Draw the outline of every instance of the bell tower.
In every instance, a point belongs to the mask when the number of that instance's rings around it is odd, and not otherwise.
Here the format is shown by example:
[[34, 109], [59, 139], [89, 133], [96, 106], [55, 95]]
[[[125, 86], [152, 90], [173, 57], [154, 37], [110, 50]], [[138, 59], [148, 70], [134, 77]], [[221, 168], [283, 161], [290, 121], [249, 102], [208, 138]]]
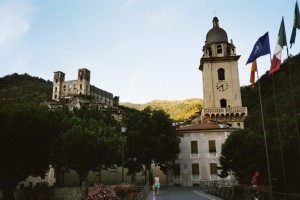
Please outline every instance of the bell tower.
[[242, 106], [240, 87], [238, 69], [238, 61], [241, 55], [236, 55], [236, 49], [232, 41], [228, 42], [227, 32], [219, 27], [219, 21], [217, 17], [213, 17], [213, 28], [209, 30], [206, 36], [206, 40], [202, 50], [203, 51], [203, 55], [201, 59], [199, 68], [202, 72], [203, 89], [204, 107], [201, 113], [201, 121], [213, 120], [216, 121], [230, 124], [236, 128], [244, 128], [243, 120], [247, 114], [247, 108]]

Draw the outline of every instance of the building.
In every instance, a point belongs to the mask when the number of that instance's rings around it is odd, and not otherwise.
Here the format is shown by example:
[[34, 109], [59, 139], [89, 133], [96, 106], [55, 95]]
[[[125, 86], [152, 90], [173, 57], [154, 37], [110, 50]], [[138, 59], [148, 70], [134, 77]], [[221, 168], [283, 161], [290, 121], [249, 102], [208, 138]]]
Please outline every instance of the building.
[[[181, 140], [180, 148], [181, 152], [177, 160], [173, 169], [169, 170], [168, 175], [168, 185], [171, 186], [175, 185], [188, 186], [198, 185], [200, 180], [216, 180], [220, 179], [218, 175], [218, 170], [221, 147], [231, 132], [238, 128], [244, 128], [244, 119], [247, 114], [247, 108], [242, 106], [239, 78], [238, 69], [238, 60], [240, 56], [236, 54], [236, 49], [232, 40], [228, 43], [228, 37], [226, 31], [219, 27], [219, 21], [217, 17], [213, 17], [213, 28], [208, 31], [203, 49], [203, 55], [201, 59], [199, 68], [202, 72], [203, 88], [204, 107], [198, 115], [187, 123], [182, 123], [178, 129], [184, 136]], [[226, 180], [230, 180], [234, 177], [227, 177]]]
[[90, 78], [91, 74], [89, 70], [85, 68], [81, 68], [83, 69], [78, 69], [78, 75], [76, 80], [72, 80], [66, 81], [65, 78], [65, 73], [58, 71], [54, 72], [53, 86], [52, 99], [53, 101], [60, 102], [66, 100], [70, 103], [76, 102], [89, 103], [95, 104], [98, 103], [111, 107], [119, 104], [119, 97], [114, 97], [112, 93], [105, 91], [94, 86], [90, 84]]

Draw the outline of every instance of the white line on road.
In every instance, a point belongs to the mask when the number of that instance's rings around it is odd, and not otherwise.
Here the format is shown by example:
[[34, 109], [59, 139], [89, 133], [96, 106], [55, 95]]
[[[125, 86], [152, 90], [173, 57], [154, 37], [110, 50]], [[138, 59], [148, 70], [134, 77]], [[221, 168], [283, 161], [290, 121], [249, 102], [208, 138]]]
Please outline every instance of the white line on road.
[[192, 191], [200, 195], [208, 198], [208, 199], [215, 200], [215, 199], [200, 193], [196, 191]]

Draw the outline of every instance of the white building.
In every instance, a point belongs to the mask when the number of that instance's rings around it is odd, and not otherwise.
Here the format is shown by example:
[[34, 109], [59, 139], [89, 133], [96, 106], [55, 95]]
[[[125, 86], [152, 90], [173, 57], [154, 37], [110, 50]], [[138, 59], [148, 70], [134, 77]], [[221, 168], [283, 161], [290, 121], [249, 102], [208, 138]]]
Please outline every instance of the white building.
[[[184, 135], [181, 141], [180, 146], [181, 152], [173, 169], [169, 170], [167, 182], [169, 186], [177, 185], [186, 186], [198, 185], [200, 180], [218, 180], [218, 170], [221, 147], [230, 133], [237, 128], [244, 128], [244, 119], [247, 114], [247, 108], [242, 106], [238, 69], [238, 60], [240, 56], [236, 54], [236, 50], [232, 40], [229, 44], [227, 34], [223, 29], [219, 27], [219, 21], [217, 17], [213, 17], [213, 28], [208, 31], [203, 49], [203, 55], [200, 61], [200, 65], [199, 69], [202, 71], [204, 106], [199, 116], [194, 119], [187, 125], [181, 125], [178, 130]], [[227, 177], [228, 180], [233, 177]]]

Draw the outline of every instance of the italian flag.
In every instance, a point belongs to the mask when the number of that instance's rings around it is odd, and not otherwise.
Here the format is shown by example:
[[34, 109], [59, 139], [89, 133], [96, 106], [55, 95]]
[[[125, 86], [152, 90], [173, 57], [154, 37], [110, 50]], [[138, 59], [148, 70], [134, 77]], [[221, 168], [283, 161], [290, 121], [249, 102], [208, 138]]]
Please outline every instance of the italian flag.
[[271, 66], [269, 71], [269, 75], [270, 75], [274, 72], [278, 70], [279, 70], [281, 62], [281, 54], [283, 47], [287, 45], [286, 36], [285, 31], [284, 20], [282, 17], [282, 19], [279, 31], [277, 43], [276, 45], [274, 54], [272, 59]]

